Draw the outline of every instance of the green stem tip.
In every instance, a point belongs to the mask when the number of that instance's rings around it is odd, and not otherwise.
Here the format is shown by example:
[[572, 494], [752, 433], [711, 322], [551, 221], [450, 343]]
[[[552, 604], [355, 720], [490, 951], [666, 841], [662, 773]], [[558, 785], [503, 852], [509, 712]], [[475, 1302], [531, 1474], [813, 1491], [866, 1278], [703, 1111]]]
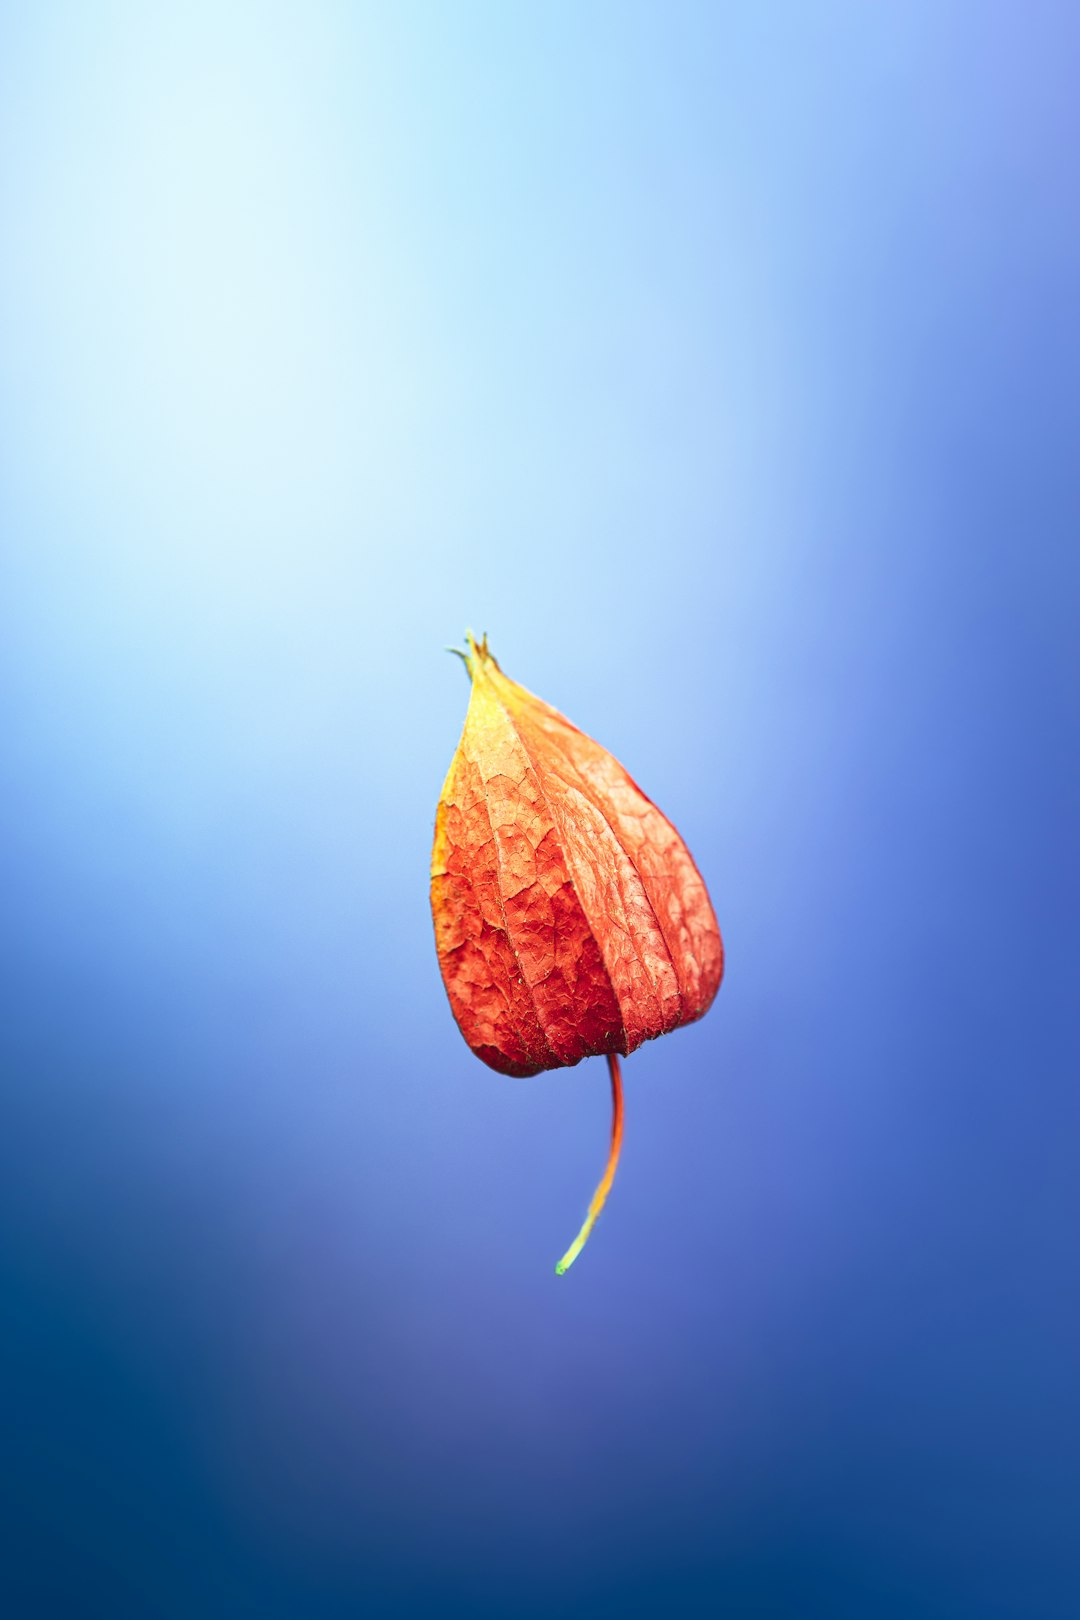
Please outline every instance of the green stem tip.
[[608, 1161], [602, 1178], [594, 1194], [585, 1220], [574, 1241], [555, 1267], [556, 1276], [563, 1276], [582, 1250], [605, 1203], [615, 1176], [621, 1145], [623, 1129], [623, 1097], [619, 1059], [615, 1053], [608, 1053], [608, 1059], [612, 1096], [612, 1129]]

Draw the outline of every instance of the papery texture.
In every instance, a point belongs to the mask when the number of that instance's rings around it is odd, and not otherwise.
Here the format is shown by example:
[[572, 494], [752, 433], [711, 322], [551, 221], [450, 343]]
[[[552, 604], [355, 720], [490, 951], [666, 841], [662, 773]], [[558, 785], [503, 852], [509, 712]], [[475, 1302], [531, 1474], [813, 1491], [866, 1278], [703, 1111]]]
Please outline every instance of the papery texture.
[[432, 905], [439, 962], [455, 1018], [474, 1053], [500, 1072], [522, 1076], [608, 1052], [626, 1055], [643, 1042], [702, 1016], [716, 995], [724, 968], [721, 936], [705, 886], [679, 834], [615, 759], [555, 710], [504, 675], [486, 647], [471, 640], [468, 662], [473, 685], [465, 726], [439, 801], [432, 861]]

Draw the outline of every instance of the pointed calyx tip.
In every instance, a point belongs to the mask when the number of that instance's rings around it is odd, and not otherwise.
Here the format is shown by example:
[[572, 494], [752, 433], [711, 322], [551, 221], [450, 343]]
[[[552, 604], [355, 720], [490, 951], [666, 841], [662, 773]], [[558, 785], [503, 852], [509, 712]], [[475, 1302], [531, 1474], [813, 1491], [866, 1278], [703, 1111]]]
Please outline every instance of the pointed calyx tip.
[[489, 650], [486, 631], [478, 643], [471, 630], [467, 630], [465, 636], [468, 652], [455, 648], [446, 649], [462, 659], [471, 677], [475, 678], [478, 669], [491, 665], [498, 669], [497, 662]]

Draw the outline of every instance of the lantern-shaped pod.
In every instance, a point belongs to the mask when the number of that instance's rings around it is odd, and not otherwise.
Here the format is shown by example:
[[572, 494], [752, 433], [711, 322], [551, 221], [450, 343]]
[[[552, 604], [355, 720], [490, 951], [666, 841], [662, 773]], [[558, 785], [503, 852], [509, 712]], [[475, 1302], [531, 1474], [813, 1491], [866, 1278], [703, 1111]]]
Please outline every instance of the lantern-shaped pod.
[[703, 880], [676, 830], [615, 759], [554, 709], [505, 676], [485, 643], [469, 638], [465, 659], [473, 684], [465, 727], [439, 799], [432, 863], [432, 905], [440, 967], [455, 1018], [474, 1053], [502, 1073], [521, 1077], [602, 1054], [609, 1056], [618, 1123], [622, 1118], [617, 1057], [704, 1014], [717, 992], [724, 967], [720, 932]]

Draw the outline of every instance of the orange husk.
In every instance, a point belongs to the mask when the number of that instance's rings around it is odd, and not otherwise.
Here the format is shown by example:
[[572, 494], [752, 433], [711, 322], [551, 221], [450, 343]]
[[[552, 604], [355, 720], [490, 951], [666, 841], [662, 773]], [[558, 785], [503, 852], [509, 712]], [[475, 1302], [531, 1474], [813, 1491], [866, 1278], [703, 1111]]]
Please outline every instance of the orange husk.
[[464, 730], [439, 799], [432, 861], [431, 896], [439, 964], [455, 1018], [473, 1053], [499, 1072], [522, 1077], [600, 1054], [628, 1055], [642, 1043], [702, 1017], [716, 995], [724, 968], [720, 930], [703, 880], [677, 831], [614, 758], [557, 711], [504, 675], [486, 645], [470, 638], [466, 660], [473, 684]]

